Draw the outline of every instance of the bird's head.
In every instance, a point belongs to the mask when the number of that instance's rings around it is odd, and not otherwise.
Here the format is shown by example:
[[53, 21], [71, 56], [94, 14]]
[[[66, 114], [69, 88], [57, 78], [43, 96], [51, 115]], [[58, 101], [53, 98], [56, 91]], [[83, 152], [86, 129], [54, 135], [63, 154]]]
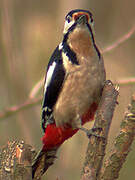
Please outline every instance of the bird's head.
[[76, 9], [77, 10], [73, 10], [68, 13], [65, 18], [65, 22], [64, 29], [63, 33], [66, 34], [72, 32], [76, 27], [83, 26], [87, 26], [92, 27], [93, 23], [93, 19], [92, 15], [88, 10]]
[[99, 55], [99, 52], [95, 44], [95, 41], [93, 32], [93, 18], [92, 14], [88, 10], [76, 9], [74, 10], [73, 10], [68, 13], [65, 18], [65, 22], [63, 34], [64, 34], [63, 43], [61, 44], [65, 44], [68, 45], [71, 50], [77, 54], [78, 54], [84, 57], [85, 56], [91, 55], [92, 56], [94, 51], [96, 50], [98, 53]]

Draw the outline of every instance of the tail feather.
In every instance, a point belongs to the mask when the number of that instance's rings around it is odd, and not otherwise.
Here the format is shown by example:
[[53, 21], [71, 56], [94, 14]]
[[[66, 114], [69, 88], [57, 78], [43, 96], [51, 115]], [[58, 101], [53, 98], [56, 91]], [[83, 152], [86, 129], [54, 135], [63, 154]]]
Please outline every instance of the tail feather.
[[54, 161], [56, 158], [56, 153], [58, 149], [58, 147], [56, 148], [52, 148], [54, 149], [43, 151], [45, 150], [41, 150], [37, 156], [36, 157], [34, 162], [32, 166], [32, 179], [36, 179], [34, 180], [40, 179], [40, 178], [47, 170], [54, 162]]

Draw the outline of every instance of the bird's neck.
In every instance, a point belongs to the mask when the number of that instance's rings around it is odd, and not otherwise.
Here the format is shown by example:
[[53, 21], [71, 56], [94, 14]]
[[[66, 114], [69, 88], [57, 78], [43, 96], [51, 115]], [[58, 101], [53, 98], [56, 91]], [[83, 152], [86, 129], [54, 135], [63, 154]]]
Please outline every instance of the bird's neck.
[[90, 33], [88, 29], [89, 28], [87, 28], [78, 27], [74, 29], [73, 32], [68, 35], [67, 43], [73, 52], [75, 52], [75, 54], [78, 54], [84, 57], [92, 56], [91, 57], [94, 55], [94, 47], [92, 38]]

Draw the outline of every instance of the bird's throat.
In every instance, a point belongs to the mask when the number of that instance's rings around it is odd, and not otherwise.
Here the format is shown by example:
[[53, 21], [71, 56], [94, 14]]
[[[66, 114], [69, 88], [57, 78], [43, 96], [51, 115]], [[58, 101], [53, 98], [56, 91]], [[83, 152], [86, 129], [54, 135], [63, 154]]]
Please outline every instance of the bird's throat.
[[78, 27], [76, 28], [75, 28], [73, 32], [70, 35], [69, 33], [68, 39], [68, 43], [72, 51], [76, 52], [75, 53], [80, 55], [84, 57], [88, 57], [90, 56], [92, 57], [94, 55], [93, 42], [92, 42], [90, 33], [87, 27], [82, 28]]

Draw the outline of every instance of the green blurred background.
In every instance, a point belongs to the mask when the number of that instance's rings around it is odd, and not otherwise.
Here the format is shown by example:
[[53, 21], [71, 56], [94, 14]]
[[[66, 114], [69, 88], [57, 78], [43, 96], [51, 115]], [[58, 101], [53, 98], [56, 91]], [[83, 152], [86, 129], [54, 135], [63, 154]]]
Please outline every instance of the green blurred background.
[[[78, 8], [82, 8], [91, 10], [94, 16], [95, 24], [95, 34], [98, 47], [102, 50], [117, 40], [130, 30], [135, 24], [135, 0], [101, 0], [67, 0], [69, 1], [59, 0], [55, 1], [51, 0], [0, 0], [0, 112], [11, 106], [21, 104], [27, 100], [31, 90], [38, 81], [44, 77], [46, 66], [50, 56], [54, 49], [62, 39], [62, 34], [65, 15], [72, 9]], [[42, 147], [41, 141], [42, 131], [40, 126], [41, 104], [34, 107], [22, 111], [11, 117], [0, 120], [0, 147], [6, 144], [8, 140], [21, 139], [32, 145], [38, 150]], [[60, 149], [58, 155], [60, 157], [56, 160], [54, 165], [50, 168], [44, 178], [45, 179], [55, 179], [57, 178], [67, 180], [80, 178], [80, 172], [83, 165], [88, 139], [83, 132], [78, 132], [74, 137], [66, 142]], [[122, 78], [135, 76], [135, 33], [132, 37], [112, 51], [104, 54], [104, 58], [107, 75], [107, 79], [115, 81]], [[135, 85], [131, 85], [129, 86], [120, 86], [119, 104], [116, 109], [111, 127], [108, 146], [108, 152], [116, 135], [119, 131], [120, 120], [123, 118], [126, 107], [130, 100], [132, 93], [135, 92]], [[119, 180], [135, 180], [135, 173], [134, 169], [135, 165], [135, 144], [133, 144], [131, 152], [120, 174]], [[42, 90], [38, 93], [37, 97], [42, 95]]]

